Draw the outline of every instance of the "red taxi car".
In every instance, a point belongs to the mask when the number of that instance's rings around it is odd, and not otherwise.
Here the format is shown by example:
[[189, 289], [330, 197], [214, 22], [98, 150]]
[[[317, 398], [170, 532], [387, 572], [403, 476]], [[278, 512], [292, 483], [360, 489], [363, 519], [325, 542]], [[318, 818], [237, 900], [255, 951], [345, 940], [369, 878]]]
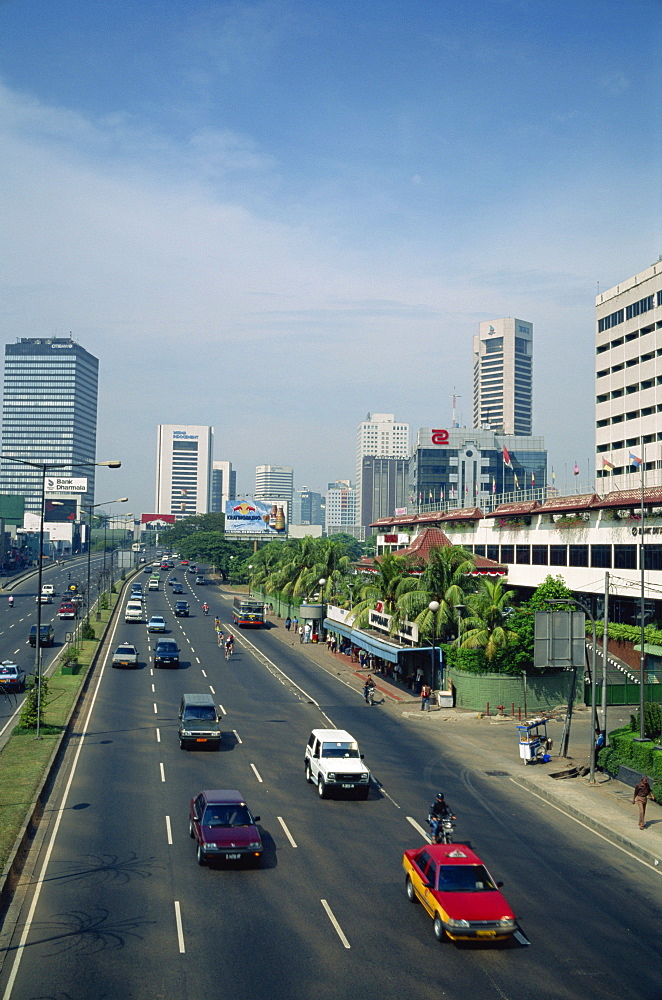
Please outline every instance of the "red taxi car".
[[427, 845], [404, 852], [403, 865], [406, 875], [406, 894], [411, 903], [420, 902], [432, 918], [435, 937], [441, 942], [446, 936], [452, 940], [501, 940], [511, 937], [518, 928], [514, 913], [499, 890], [503, 883], [495, 881], [477, 855], [465, 844], [452, 844]]

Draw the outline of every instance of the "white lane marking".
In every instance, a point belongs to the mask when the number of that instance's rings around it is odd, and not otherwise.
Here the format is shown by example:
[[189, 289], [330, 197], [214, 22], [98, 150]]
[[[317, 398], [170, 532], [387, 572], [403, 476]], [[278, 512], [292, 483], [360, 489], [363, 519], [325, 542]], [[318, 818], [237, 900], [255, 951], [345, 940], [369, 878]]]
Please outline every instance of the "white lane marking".
[[74, 778], [78, 762], [88, 730], [92, 714], [106, 667], [114, 644], [115, 636], [119, 622], [119, 617], [113, 629], [109, 650], [103, 663], [82, 730], [80, 740], [73, 760], [70, 774], [64, 790], [59, 810], [56, 810], [56, 816], [51, 836], [35, 888], [33, 898], [28, 913], [21, 937], [16, 949], [14, 961], [8, 980], [3, 1000], [8, 1000], [11, 996], [32, 924], [57, 834], [62, 818], [65, 814], [68, 797]]
[[262, 783], [263, 781], [257, 769], [253, 763], [251, 761], [250, 766], [254, 772], [258, 781], [258, 782]]
[[430, 838], [429, 835], [412, 816], [407, 816], [406, 818], [409, 823], [416, 829], [427, 842], [430, 842]]
[[282, 817], [278, 816], [277, 818], [281, 825], [290, 843], [293, 848], [297, 848], [297, 845], [292, 836], [286, 824]]
[[154, 694], [155, 690], [155, 686], [152, 682], [151, 689], [152, 687], [152, 691]]
[[225, 710], [223, 705], [219, 703], [219, 708], [222, 714], [225, 715], [227, 714]]
[[210, 690], [213, 695], [215, 695], [215, 691], [213, 687], [210, 684], [209, 686]]
[[18, 654], [20, 652], [20, 648], [17, 648], [14, 652], [13, 656], [14, 655]]
[[200, 659], [196, 656], [196, 660], [198, 663], [199, 664], [201, 663]]
[[180, 906], [179, 901], [174, 901], [175, 914], [179, 951], [180, 955], [185, 953], [185, 947], [182, 923]]
[[660, 867], [652, 864], [638, 857], [628, 850], [584, 823], [579, 819], [568, 813], [565, 810], [546, 799], [519, 782], [517, 778], [510, 777], [511, 781], [543, 802], [560, 812], [565, 816], [578, 824], [591, 833], [602, 839], [611, 845], [659, 875], [662, 874]]
[[156, 738], [158, 743], [162, 742], [161, 741], [160, 730], [157, 726], [156, 731]]
[[153, 703], [154, 713], [157, 714], [157, 712], [158, 712], [156, 703]]
[[266, 663], [280, 674], [310, 702], [316, 706], [323, 716], [329, 723], [332, 728], [337, 728], [331, 719], [321, 708], [318, 702], [302, 688], [257, 647], [242, 635], [240, 639], [236, 637], [239, 644], [250, 647], [254, 652], [258, 659]]
[[233, 730], [233, 734], [234, 734], [237, 741], [240, 745], [243, 742], [239, 736], [237, 731], [235, 730]]
[[203, 668], [201, 671], [203, 676], [206, 678], [207, 676], [206, 672]]
[[154, 676], [154, 672], [153, 668], [150, 668], [150, 676]]
[[168, 844], [171, 845], [173, 844], [172, 836], [171, 823], [169, 815], [166, 815], [165, 819], [166, 823], [167, 839]]
[[392, 797], [385, 789], [377, 779], [375, 779], [374, 775], [371, 775], [371, 779], [377, 786], [382, 794], [388, 798], [391, 802], [397, 809], [401, 809], [401, 807]]
[[351, 945], [342, 930], [329, 905], [325, 899], [321, 899], [321, 902], [325, 910], [341, 941], [346, 949], [350, 949]]

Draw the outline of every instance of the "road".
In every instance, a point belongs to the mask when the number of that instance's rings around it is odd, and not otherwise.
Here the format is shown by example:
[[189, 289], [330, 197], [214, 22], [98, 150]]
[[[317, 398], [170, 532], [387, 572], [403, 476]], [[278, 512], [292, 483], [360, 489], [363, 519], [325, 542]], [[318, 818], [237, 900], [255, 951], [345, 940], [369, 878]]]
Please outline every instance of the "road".
[[[0, 978], [3, 1000], [148, 1000], [195, 1000], [229, 994], [235, 1000], [379, 1000], [396, 997], [518, 1000], [524, 998], [659, 1000], [659, 876], [508, 781], [462, 762], [441, 738], [362, 700], [358, 694], [305, 659], [298, 644], [288, 647], [267, 631], [241, 632], [234, 656], [227, 664], [216, 644], [212, 620], [198, 610], [204, 597], [227, 623], [229, 607], [212, 588], [197, 588], [186, 578], [192, 617], [175, 620], [169, 588], [147, 595], [149, 613], [163, 613], [182, 650], [182, 669], [153, 671], [149, 654], [154, 643], [143, 626], [118, 623], [114, 644], [130, 638], [142, 652], [142, 669], [122, 672], [106, 666], [91, 691], [86, 736], [74, 738], [47, 816], [41, 853]], [[489, 865], [520, 920], [521, 937], [510, 946], [438, 944], [424, 910], [405, 899], [402, 850], [420, 844], [428, 804], [441, 787], [459, 818], [455, 837], [471, 844]], [[188, 801], [200, 788], [239, 788], [260, 820], [267, 852], [258, 870], [199, 868], [188, 832]], [[376, 779], [368, 801], [321, 800], [303, 777], [303, 749], [311, 728], [328, 725], [349, 729], [358, 740]], [[220, 752], [179, 750], [176, 711], [184, 692], [212, 692], [225, 713], [223, 746]]]

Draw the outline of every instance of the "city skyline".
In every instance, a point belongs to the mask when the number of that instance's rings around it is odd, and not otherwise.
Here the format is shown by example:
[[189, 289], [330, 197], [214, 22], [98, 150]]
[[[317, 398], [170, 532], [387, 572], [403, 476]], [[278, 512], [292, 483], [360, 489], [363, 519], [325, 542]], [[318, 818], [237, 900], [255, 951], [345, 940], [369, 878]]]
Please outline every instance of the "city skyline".
[[250, 490], [255, 465], [272, 461], [293, 466], [298, 484], [321, 490], [327, 482], [353, 475], [353, 430], [365, 411], [394, 411], [413, 428], [450, 426], [454, 395], [460, 427], [472, 424], [472, 341], [479, 324], [498, 316], [526, 316], [536, 330], [533, 431], [544, 436], [558, 484], [579, 464], [582, 482], [595, 478], [595, 294], [651, 266], [659, 256], [660, 168], [654, 136], [660, 128], [660, 4], [642, 0], [623, 17], [622, 4], [477, 1], [466, 7], [435, 2], [298, 3], [292, 0], [146, 5], [73, 1], [62, 10], [40, 0], [0, 5], [0, 100], [3, 311], [0, 328], [5, 344], [19, 337], [69, 335], [102, 361], [97, 452], [123, 458], [115, 482], [137, 511], [153, 506], [153, 427], [169, 421], [214, 425], [242, 490]]

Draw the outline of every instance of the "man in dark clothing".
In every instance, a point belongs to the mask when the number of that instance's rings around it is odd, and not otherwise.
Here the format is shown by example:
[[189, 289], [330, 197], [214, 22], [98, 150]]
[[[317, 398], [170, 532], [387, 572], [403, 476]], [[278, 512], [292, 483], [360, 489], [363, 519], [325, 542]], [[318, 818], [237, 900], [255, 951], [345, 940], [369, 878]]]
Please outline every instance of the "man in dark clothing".
[[643, 775], [641, 779], [634, 788], [632, 803], [637, 804], [639, 811], [639, 829], [643, 830], [645, 827], [645, 814], [648, 797], [655, 801], [655, 797], [651, 789], [647, 776]]
[[444, 794], [440, 792], [437, 795], [435, 801], [431, 804], [429, 813], [433, 842], [436, 842], [439, 827], [443, 819], [449, 818], [454, 819], [452, 812], [445, 801]]

